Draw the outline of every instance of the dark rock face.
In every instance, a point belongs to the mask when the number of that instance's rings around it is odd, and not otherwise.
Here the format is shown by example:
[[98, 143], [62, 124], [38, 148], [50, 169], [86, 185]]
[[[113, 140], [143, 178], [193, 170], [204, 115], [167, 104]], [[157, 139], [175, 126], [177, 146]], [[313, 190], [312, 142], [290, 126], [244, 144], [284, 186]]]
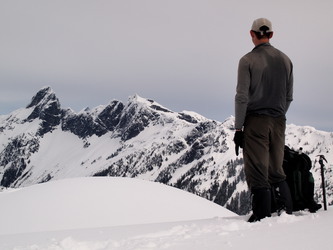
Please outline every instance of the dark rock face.
[[[30, 104], [28, 104], [26, 108], [36, 107], [45, 105], [50, 102], [52, 102], [57, 99], [54, 93], [50, 87], [46, 87], [37, 92], [37, 93], [32, 99]], [[39, 116], [34, 117], [35, 118]]]
[[114, 101], [106, 107], [98, 116], [98, 118], [108, 131], [114, 131], [119, 123], [120, 121], [121, 115], [124, 109], [124, 104], [118, 101]]
[[106, 129], [102, 126], [94, 121], [93, 117], [90, 116], [86, 114], [71, 114], [73, 115], [68, 115], [63, 118], [62, 125], [62, 130], [65, 131], [69, 131], [78, 136], [81, 138], [85, 138], [91, 136], [95, 134], [99, 136], [106, 133]]
[[32, 154], [38, 151], [39, 147], [39, 142], [36, 136], [32, 138], [23, 134], [12, 139], [6, 146], [0, 155], [0, 166], [7, 166], [4, 170], [0, 185], [5, 187], [9, 187], [16, 182], [19, 178], [24, 178], [23, 173], [26, 169], [28, 164], [29, 158]]
[[55, 94], [50, 87], [46, 87], [38, 92], [32, 99], [31, 103], [26, 108], [33, 108], [32, 113], [27, 117], [27, 121], [31, 121], [38, 118], [41, 120], [41, 126], [39, 130], [38, 134], [42, 136], [42, 135], [51, 131], [58, 125], [60, 124], [61, 118], [61, 110], [59, 101]]
[[124, 107], [122, 103], [117, 101], [113, 101], [113, 102], [105, 107], [97, 116], [93, 115], [88, 112], [81, 113], [77, 114], [69, 110], [63, 112], [62, 122], [61, 126], [63, 131], [69, 131], [81, 138], [85, 138], [94, 135], [101, 136], [108, 132], [115, 130], [119, 123]]
[[135, 137], [141, 132], [151, 123], [155, 122], [159, 118], [159, 114], [153, 110], [140, 107], [141, 106], [137, 103], [134, 102], [130, 103], [125, 111], [120, 118], [120, 119], [119, 123], [117, 127], [119, 130], [121, 134], [121, 138], [124, 142], [130, 139]]

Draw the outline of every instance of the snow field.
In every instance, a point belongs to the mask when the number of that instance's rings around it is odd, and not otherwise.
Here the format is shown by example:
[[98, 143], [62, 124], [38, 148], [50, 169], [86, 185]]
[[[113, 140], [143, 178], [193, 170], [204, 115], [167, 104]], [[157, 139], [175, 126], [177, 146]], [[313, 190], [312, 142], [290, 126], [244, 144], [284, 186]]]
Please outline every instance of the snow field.
[[333, 208], [329, 207], [328, 211], [321, 210], [314, 214], [303, 211], [288, 215], [274, 216], [255, 223], [246, 222], [247, 216], [239, 216], [209, 201], [189, 193], [158, 183], [135, 179], [123, 178], [90, 177], [54, 181], [16, 190], [6, 190], [0, 194], [0, 250], [148, 250], [152, 249], [193, 250], [244, 249], [269, 250], [291, 249], [302, 250], [325, 249], [333, 244], [332, 229]]

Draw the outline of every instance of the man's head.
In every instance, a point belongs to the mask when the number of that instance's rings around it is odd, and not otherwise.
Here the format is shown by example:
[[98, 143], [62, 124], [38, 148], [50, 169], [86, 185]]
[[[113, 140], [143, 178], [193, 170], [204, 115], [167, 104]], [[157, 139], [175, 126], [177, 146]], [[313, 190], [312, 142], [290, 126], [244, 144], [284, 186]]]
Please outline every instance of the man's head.
[[255, 19], [252, 25], [250, 33], [254, 44], [257, 45], [264, 42], [268, 42], [270, 38], [272, 38], [273, 35], [272, 24], [268, 19], [264, 18]]

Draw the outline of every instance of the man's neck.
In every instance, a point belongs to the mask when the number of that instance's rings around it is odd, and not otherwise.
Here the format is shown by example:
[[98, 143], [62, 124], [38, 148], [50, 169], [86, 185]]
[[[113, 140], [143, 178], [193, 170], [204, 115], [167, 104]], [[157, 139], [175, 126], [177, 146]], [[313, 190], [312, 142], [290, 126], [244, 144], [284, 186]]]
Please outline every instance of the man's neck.
[[261, 44], [268, 43], [269, 43], [269, 40], [271, 39], [266, 38], [262, 38], [264, 39], [256, 40], [254, 42], [255, 47], [256, 47]]

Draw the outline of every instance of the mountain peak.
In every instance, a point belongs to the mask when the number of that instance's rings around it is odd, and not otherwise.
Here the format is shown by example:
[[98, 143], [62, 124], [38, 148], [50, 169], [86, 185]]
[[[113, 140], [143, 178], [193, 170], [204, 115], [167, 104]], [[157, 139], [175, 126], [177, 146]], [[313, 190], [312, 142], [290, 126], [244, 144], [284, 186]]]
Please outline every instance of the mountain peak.
[[34, 96], [33, 97], [30, 104], [26, 106], [28, 107], [26, 108], [31, 108], [31, 107], [39, 105], [43, 105], [51, 100], [52, 101], [57, 101], [56, 95], [55, 94], [51, 87], [47, 86], [38, 91], [36, 95]]
[[163, 106], [151, 99], [147, 99], [142, 97], [137, 94], [134, 95], [129, 97], [128, 102], [128, 106], [132, 106], [134, 104], [139, 106], [142, 107], [142, 106], [147, 107], [154, 110], [155, 111], [160, 111], [168, 113], [172, 113], [172, 111], [167, 108]]
[[31, 121], [38, 118], [42, 121], [41, 126], [39, 130], [39, 134], [42, 135], [52, 130], [56, 126], [60, 123], [60, 118], [61, 110], [59, 101], [51, 87], [44, 87], [32, 98], [31, 102], [26, 109], [33, 108], [33, 110], [26, 120]]
[[147, 99], [142, 97], [137, 94], [133, 95], [128, 98], [128, 101], [129, 105], [133, 103], [139, 104], [137, 103], [144, 104], [145, 104], [149, 106], [150, 104], [154, 102], [155, 101], [149, 100]]

